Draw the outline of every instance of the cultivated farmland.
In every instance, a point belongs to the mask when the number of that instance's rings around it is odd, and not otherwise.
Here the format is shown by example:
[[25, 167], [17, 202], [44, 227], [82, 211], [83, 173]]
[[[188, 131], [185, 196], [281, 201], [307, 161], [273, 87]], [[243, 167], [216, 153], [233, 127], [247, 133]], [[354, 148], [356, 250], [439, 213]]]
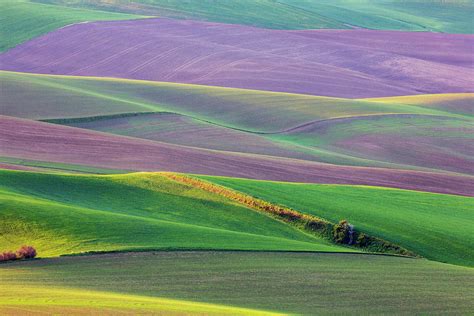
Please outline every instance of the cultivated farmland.
[[95, 22], [73, 25], [42, 36], [16, 47], [1, 55], [0, 60], [3, 70], [52, 74], [110, 77], [200, 84], [338, 97], [359, 98], [393, 96], [432, 93], [449, 93], [472, 92], [472, 68], [473, 56], [469, 52], [473, 44], [473, 36], [467, 35], [360, 30], [344, 31], [339, 30], [317, 31], [274, 31], [241, 26], [189, 21], [180, 21], [160, 18], [129, 21]]
[[0, 29], [0, 52], [7, 50], [15, 46], [38, 36], [72, 24], [98, 20], [125, 20], [130, 19], [145, 18], [145, 16], [107, 12], [84, 9], [67, 8], [51, 5], [19, 0], [1, 0], [2, 11]]
[[424, 170], [437, 172], [444, 171], [472, 174], [472, 138], [473, 132], [472, 117], [468, 111], [473, 94], [455, 94], [443, 95], [436, 104], [427, 103], [423, 100], [435, 100], [433, 95], [380, 99], [355, 100], [235, 89], [143, 81], [36, 75], [2, 72], [0, 76], [5, 90], [4, 115], [46, 120], [56, 123], [110, 133], [181, 145], [224, 151], [239, 152], [290, 158], [342, 165]]
[[470, 13], [473, 9], [472, 2], [464, 0], [442, 1], [402, 1], [386, 0], [382, 1], [374, 0], [365, 1], [325, 0], [314, 1], [308, 0], [243, 0], [236, 2], [221, 0], [182, 1], [176, 0], [141, 0], [130, 3], [116, 0], [99, 2], [62, 0], [35, 0], [45, 3], [83, 7], [105, 10], [170, 17], [172, 18], [198, 20], [248, 25], [265, 28], [282, 29], [315, 29], [320, 28], [339, 29], [362, 28], [387, 30], [429, 31], [451, 33], [473, 33]]
[[[372, 313], [410, 313], [414, 311], [421, 314], [441, 313], [446, 314], [468, 314], [474, 297], [470, 287], [474, 279], [473, 269], [422, 260], [368, 255], [220, 252], [160, 252], [156, 253], [131, 253], [48, 259], [35, 262], [21, 262], [5, 265], [0, 270], [0, 281], [12, 285], [9, 291], [0, 292], [0, 308], [13, 313], [33, 308], [52, 312], [68, 308], [73, 311], [118, 310], [132, 314], [137, 312], [162, 313], [168, 314], [173, 311], [183, 313], [252, 314], [249, 310], [224, 309], [224, 306], [240, 307], [290, 314]], [[58, 302], [67, 302], [69, 307], [59, 306]], [[203, 306], [202, 302], [220, 305]], [[55, 292], [44, 288], [60, 289]], [[199, 302], [194, 306], [189, 301]], [[47, 302], [47, 298], [52, 298], [52, 302]]]
[[472, 313], [474, 270], [474, 39], [472, 0], [0, 0], [0, 314], [13, 315], [467, 315]]
[[470, 249], [473, 242], [474, 224], [472, 213], [474, 202], [472, 198], [438, 194], [372, 187], [333, 185], [293, 184], [278, 182], [269, 182], [230, 178], [210, 177], [202, 178], [265, 200], [282, 205], [335, 222], [346, 219], [360, 229], [403, 246], [427, 258], [439, 261], [474, 266], [474, 257]]
[[0, 239], [0, 249], [10, 249], [18, 244], [34, 244], [42, 257], [91, 251], [138, 250], [155, 249], [203, 249], [266, 250], [349, 251], [353, 250], [331, 244], [327, 241], [306, 234], [272, 218], [236, 204], [222, 197], [170, 180], [159, 174], [142, 174], [107, 176], [64, 175], [14, 171], [1, 171], [2, 184], [0, 193], [2, 232]]
[[281, 181], [373, 185], [473, 196], [474, 181], [472, 176], [406, 170], [341, 166], [300, 160], [249, 154], [213, 151], [109, 134], [46, 123], [3, 116], [0, 120], [1, 124], [0, 136], [3, 141], [2, 148], [2, 156], [9, 158], [53, 162], [57, 162], [63, 167], [68, 164], [87, 166], [98, 168], [139, 171], [168, 171], [242, 177]]

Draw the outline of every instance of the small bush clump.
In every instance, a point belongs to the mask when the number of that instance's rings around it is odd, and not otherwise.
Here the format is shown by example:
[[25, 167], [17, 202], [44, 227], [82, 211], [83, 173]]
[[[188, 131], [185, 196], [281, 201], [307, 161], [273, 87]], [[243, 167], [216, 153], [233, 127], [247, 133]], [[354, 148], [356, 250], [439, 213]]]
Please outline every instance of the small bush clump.
[[0, 262], [12, 261], [16, 260], [27, 259], [31, 259], [36, 257], [37, 253], [34, 247], [25, 245], [18, 249], [16, 253], [12, 251], [6, 251], [2, 253], [0, 253]]
[[25, 245], [21, 247], [16, 253], [17, 258], [22, 259], [30, 259], [35, 258], [37, 253], [36, 252], [35, 248], [34, 247]]
[[354, 235], [353, 227], [350, 223], [345, 220], [341, 220], [338, 224], [334, 225], [333, 230], [334, 240], [336, 243], [345, 244], [352, 244], [353, 242], [353, 233]]
[[16, 260], [17, 258], [15, 253], [11, 251], [6, 251], [2, 253], [0, 253], [0, 262], [5, 261], [9, 261]]
[[365, 234], [363, 233], [359, 233], [356, 242], [356, 244], [363, 248], [368, 247], [370, 241], [369, 237]]

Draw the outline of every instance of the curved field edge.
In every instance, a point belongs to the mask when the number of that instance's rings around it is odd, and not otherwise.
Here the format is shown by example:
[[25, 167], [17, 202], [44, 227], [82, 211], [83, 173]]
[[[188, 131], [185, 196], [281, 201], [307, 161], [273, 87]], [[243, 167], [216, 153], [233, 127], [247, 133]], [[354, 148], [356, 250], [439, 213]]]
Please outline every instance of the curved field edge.
[[[45, 291], [57, 288], [108, 294], [123, 295], [123, 303], [132, 305], [131, 296], [188, 301], [294, 314], [345, 314], [350, 313], [365, 314], [369, 313], [388, 314], [412, 313], [427, 314], [469, 314], [473, 293], [470, 289], [474, 276], [473, 269], [416, 259], [357, 254], [280, 253], [249, 252], [185, 252], [125, 253], [56, 258], [2, 264], [0, 271], [0, 288], [5, 285], [17, 294], [20, 288], [46, 289], [32, 294], [32, 302], [46, 301], [45, 306], [66, 302], [67, 298]], [[0, 302], [4, 303], [9, 294], [8, 290], [0, 292]], [[67, 311], [67, 307], [61, 306], [56, 311]], [[90, 298], [95, 306], [98, 299]]]
[[[465, 121], [435, 117], [387, 115], [380, 116], [359, 117], [344, 119], [339, 122], [335, 120], [314, 122], [303, 128], [310, 131], [299, 131], [268, 134], [248, 132], [243, 131], [179, 114], [164, 112], [134, 112], [127, 113], [88, 117], [40, 120], [45, 122], [86, 129], [118, 135], [127, 136], [185, 146], [222, 151], [290, 158], [341, 165], [373, 167], [438, 172], [458, 174], [469, 174], [471, 169], [468, 163], [462, 163], [469, 158], [459, 152], [451, 150], [450, 154], [443, 154], [450, 156], [451, 160], [443, 159], [440, 163], [439, 155], [432, 154], [431, 162], [423, 158], [431, 156], [424, 152], [433, 149], [430, 145], [420, 146], [417, 152], [422, 154], [416, 155], [404, 164], [400, 164], [402, 158], [398, 157], [391, 162], [384, 153], [385, 148], [375, 145], [388, 144], [382, 139], [377, 138], [371, 142], [376, 143], [372, 148], [384, 148], [374, 150], [380, 153], [376, 160], [370, 158], [370, 154], [359, 150], [354, 145], [349, 153], [340, 153], [340, 149], [346, 149], [343, 145], [338, 147], [326, 148], [334, 142], [327, 132], [317, 138], [315, 130], [329, 127], [334, 130], [337, 125], [373, 121], [386, 122], [388, 135], [383, 137], [396, 137], [389, 131], [394, 128], [392, 123], [398, 120], [405, 124], [409, 124], [417, 120], [429, 123], [431, 119], [439, 121], [450, 129], [453, 124], [461, 124]], [[463, 148], [462, 144], [468, 141], [459, 138], [467, 134], [458, 132], [456, 136], [452, 131], [449, 148]], [[351, 134], [347, 130], [341, 135], [350, 135], [362, 137], [356, 124]], [[430, 126], [425, 124], [424, 129], [420, 127], [418, 131], [426, 133]], [[434, 143], [433, 139], [422, 135], [428, 144]], [[340, 135], [334, 139], [344, 140], [345, 136]], [[384, 132], [378, 123], [378, 131]], [[422, 144], [423, 142], [410, 141], [413, 143]], [[466, 121], [466, 133], [469, 125]], [[315, 147], [314, 143], [323, 144]], [[362, 129], [362, 135], [367, 132]], [[405, 136], [410, 131], [404, 131]], [[402, 138], [398, 135], [399, 143]]]
[[2, 0], [2, 22], [0, 28], [0, 52], [5, 51], [31, 39], [49, 32], [72, 24], [93, 21], [122, 20], [137, 19], [146, 18], [146, 16], [140, 15], [117, 13], [110, 12], [51, 5], [28, 1], [8, 0]]
[[250, 154], [237, 153], [208, 150], [104, 133], [82, 129], [3, 116], [0, 117], [2, 127], [0, 131], [3, 144], [2, 155], [9, 158], [57, 162], [69, 164], [89, 165], [96, 168], [125, 169], [132, 168], [136, 171], [163, 171], [254, 178], [278, 181], [375, 185], [465, 195], [472, 195], [473, 177], [439, 173], [433, 173], [396, 169], [398, 170], [375, 168], [342, 166], [301, 160]]
[[[395, 102], [396, 98], [350, 99], [236, 88], [232, 88], [192, 84], [103, 77], [34, 74], [0, 70], [0, 77], [5, 88], [5, 104], [1, 114], [16, 117], [41, 120], [57, 120], [116, 115], [122, 115], [128, 113], [143, 113], [166, 112], [178, 114], [229, 128], [249, 132], [266, 134], [286, 132], [316, 121], [374, 115], [411, 114], [441, 116], [457, 118], [470, 118], [462, 113], [451, 113], [447, 101], [464, 97], [468, 103], [474, 98], [474, 93], [463, 93], [443, 94], [446, 110], [442, 106], [435, 108], [428, 105], [423, 100], [431, 95], [411, 96], [409, 103]], [[34, 95], [39, 98], [37, 110], [32, 114], [30, 100], [21, 97]], [[47, 98], [47, 93], [56, 98], [61, 98], [62, 108], [51, 98]], [[76, 106], [82, 100], [92, 103], [92, 107], [85, 104], [81, 107]], [[224, 111], [216, 113], [215, 108], [218, 104]], [[242, 112], [252, 116], [243, 118]], [[232, 116], [226, 115], [228, 111]]]
[[221, 177], [201, 176], [194, 176], [199, 178], [281, 206], [290, 208], [302, 213], [322, 218], [328, 221], [337, 222], [343, 219], [347, 220], [362, 232], [390, 241], [431, 260], [469, 266], [474, 266], [474, 257], [470, 246], [474, 241], [472, 209], [474, 208], [474, 199], [469, 197], [376, 187], [362, 186], [292, 183], [265, 181]]
[[[216, 87], [105, 78], [35, 75], [7, 72], [0, 72], [5, 88], [3, 114], [18, 117], [37, 119], [105, 132], [209, 149], [251, 153], [344, 165], [461, 173], [471, 173], [467, 141], [472, 119], [467, 112], [474, 94], [462, 94], [442, 95], [446, 101], [435, 107], [422, 103], [423, 95], [419, 99], [422, 104], [407, 104], [366, 100], [356, 100]], [[188, 129], [197, 128], [208, 133], [198, 134], [196, 142], [179, 130], [173, 135], [172, 127], [160, 129], [160, 125], [151, 118], [148, 122], [143, 113], [174, 113], [187, 122]], [[333, 139], [324, 132], [327, 128], [347, 121], [360, 120], [353, 133], [349, 131]], [[405, 122], [421, 139], [408, 139], [410, 146], [405, 144], [406, 134], [401, 135], [388, 124], [398, 121]], [[363, 137], [367, 132], [367, 126], [382, 126], [369, 140]], [[240, 138], [242, 143], [252, 143], [247, 147], [233, 143], [223, 136]], [[354, 134], [360, 145], [352, 146], [350, 141], [343, 141]], [[402, 155], [406, 148], [420, 144], [410, 155]], [[431, 118], [444, 124], [438, 128], [429, 124]], [[377, 152], [370, 155], [360, 148], [368, 147]], [[452, 99], [459, 103], [459, 97], [463, 100], [458, 106], [451, 107]], [[419, 127], [412, 120], [424, 120], [425, 124]], [[114, 129], [113, 123], [123, 124]], [[393, 149], [391, 143], [397, 144]]]
[[[474, 163], [471, 158], [469, 140], [474, 138], [469, 136], [474, 130], [474, 121], [466, 119], [432, 115], [408, 114], [374, 114], [314, 121], [282, 131], [270, 133], [245, 131], [189, 116], [170, 112], [133, 112], [98, 116], [41, 120], [50, 123], [59, 124], [102, 132], [206, 149], [290, 158], [342, 165], [359, 166], [465, 174], [474, 174], [470, 161]], [[417, 154], [402, 155], [408, 148]]]
[[2, 170], [0, 174], [0, 217], [2, 224], [0, 231], [0, 247], [1, 251], [17, 249], [21, 244], [30, 244], [36, 248], [40, 257], [46, 257], [85, 252], [138, 250], [196, 249], [237, 250], [337, 251], [350, 252], [355, 250], [332, 244], [321, 238], [307, 234], [280, 221], [236, 203], [224, 197], [170, 179], [159, 173], [145, 173], [99, 176], [40, 173]]
[[[268, 214], [297, 228], [326, 239], [332, 242], [336, 242], [333, 235], [336, 224], [320, 218], [306, 214], [303, 214], [295, 210], [268, 202], [219, 185], [193, 177], [180, 174], [164, 173], [165, 176], [173, 180], [193, 186], [225, 197], [260, 212]], [[356, 248], [361, 248], [367, 251], [395, 254], [414, 257], [416, 254], [400, 246], [381, 239], [370, 236], [359, 231], [352, 231], [352, 241], [339, 243]], [[359, 238], [364, 241], [359, 243]]]

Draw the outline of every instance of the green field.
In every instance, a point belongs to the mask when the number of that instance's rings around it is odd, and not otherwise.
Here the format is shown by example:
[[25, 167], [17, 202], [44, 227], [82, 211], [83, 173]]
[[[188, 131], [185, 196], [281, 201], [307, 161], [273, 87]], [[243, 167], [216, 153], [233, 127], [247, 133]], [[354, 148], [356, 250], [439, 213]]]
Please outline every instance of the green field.
[[2, 223], [0, 238], [1, 251], [16, 249], [23, 244], [30, 244], [37, 248], [40, 257], [94, 251], [161, 249], [219, 249], [254, 250], [352, 251], [304, 233], [284, 223], [235, 203], [220, 196], [173, 181], [157, 173], [142, 173], [122, 175], [99, 176], [55, 174], [0, 170], [0, 219]]
[[[391, 102], [374, 102], [370, 100], [357, 100], [254, 90], [137, 80], [90, 77], [34, 74], [0, 71], [0, 79], [4, 88], [4, 97], [2, 113], [10, 116], [34, 119], [74, 118], [125, 113], [148, 112], [171, 112], [192, 117], [228, 127], [252, 132], [269, 133], [281, 131], [314, 121], [357, 116], [392, 114], [440, 115], [461, 118], [465, 116], [430, 107]], [[472, 100], [474, 94], [469, 94]]]
[[130, 19], [143, 18], [146, 16], [107, 12], [103, 12], [95, 10], [70, 8], [59, 6], [31, 2], [26, 0], [1, 0], [0, 3], [2, 11], [0, 21], [0, 52], [4, 51], [33, 38], [65, 26], [71, 24], [88, 21], [105, 20], [123, 20]]
[[141, 315], [145, 314], [164, 315], [276, 315], [272, 313], [240, 308], [201, 303], [134, 295], [130, 295], [70, 288], [30, 286], [23, 284], [19, 285], [8, 282], [9, 287], [0, 293], [0, 306], [3, 315], [29, 315], [33, 314], [72, 315], [81, 314], [90, 315]]
[[[203, 148], [309, 160], [336, 164], [464, 173], [471, 174], [472, 156], [467, 153], [474, 129], [468, 105], [472, 102], [474, 94], [459, 94], [397, 98], [356, 100], [228, 88], [146, 81], [87, 77], [37, 75], [2, 71], [0, 75], [4, 93], [2, 113], [11, 116], [39, 120], [49, 120], [58, 123], [110, 133]], [[372, 139], [364, 139], [368, 133], [379, 137]], [[358, 143], [362, 144], [348, 148], [348, 144]], [[392, 153], [391, 146], [395, 148], [400, 154]], [[425, 100], [438, 98], [438, 102]], [[403, 131], [397, 125], [406, 126]], [[368, 145], [373, 151], [365, 150]]]
[[437, 109], [455, 114], [458, 114], [466, 116], [474, 116], [474, 109], [472, 106], [472, 101], [473, 93], [459, 93], [457, 94], [435, 94], [419, 95], [405, 96], [393, 97], [379, 98], [367, 99], [367, 100], [379, 102], [389, 103], [404, 104], [415, 105]]
[[[75, 310], [90, 312], [99, 307], [101, 313], [118, 309], [122, 312], [164, 312], [168, 314], [169, 303], [176, 312], [216, 312], [216, 306], [207, 307], [187, 305], [189, 301], [201, 302], [226, 306], [296, 314], [423, 314], [470, 314], [474, 294], [471, 287], [474, 280], [474, 271], [470, 268], [449, 265], [423, 260], [371, 255], [347, 254], [274, 253], [242, 252], [158, 252], [154, 253], [130, 253], [59, 258], [3, 264], [0, 271], [0, 310], [5, 311], [45, 310]], [[217, 313], [223, 314], [226, 310], [217, 309]], [[167, 299], [180, 300], [167, 303]]]
[[343, 185], [298, 184], [219, 177], [200, 176], [200, 178], [240, 191], [255, 197], [292, 208], [298, 211], [317, 216], [335, 222], [345, 219], [362, 231], [400, 245], [426, 258], [439, 261], [469, 266], [474, 266], [474, 254], [471, 247], [474, 242], [474, 218], [472, 214], [474, 207], [474, 198], [385, 188]]
[[189, 1], [171, 0], [139, 0], [132, 4], [116, 0], [97, 3], [86, 1], [60, 0], [36, 0], [45, 3], [83, 7], [95, 9], [152, 15], [226, 23], [250, 25], [258, 27], [278, 29], [318, 29], [322, 28], [339, 29], [348, 29], [353, 27], [373, 29], [417, 31], [428, 31], [452, 33], [472, 33], [472, 14], [473, 6], [472, 1], [466, 0], [440, 1], [436, 0], [414, 1], [382, 0], [322, 0], [317, 1], [307, 0], [242, 0], [238, 1], [214, 0]]

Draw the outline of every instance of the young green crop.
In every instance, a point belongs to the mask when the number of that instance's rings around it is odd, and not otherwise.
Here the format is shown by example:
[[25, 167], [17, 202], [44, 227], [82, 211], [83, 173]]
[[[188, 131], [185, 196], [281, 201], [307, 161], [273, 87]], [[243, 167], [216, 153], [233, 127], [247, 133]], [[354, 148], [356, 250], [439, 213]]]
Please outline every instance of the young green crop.
[[314, 215], [335, 222], [346, 219], [359, 230], [395, 243], [429, 259], [469, 266], [474, 266], [474, 254], [471, 249], [474, 239], [474, 219], [471, 212], [474, 207], [474, 198], [467, 197], [374, 187], [341, 185], [300, 184], [277, 182], [261, 181], [219, 177], [199, 176], [204, 179], [248, 194], [268, 201], [290, 207], [298, 211]]
[[[20, 301], [17, 308], [30, 304], [35, 309], [40, 303], [44, 306], [70, 302], [69, 291], [57, 293], [46, 292], [57, 287], [73, 289], [80, 295], [88, 294], [87, 300], [94, 302], [95, 308], [110, 300], [110, 294], [121, 295], [120, 308], [133, 308], [143, 297], [151, 300], [162, 298], [199, 302], [294, 314], [423, 314], [470, 314], [473, 297], [471, 286], [474, 281], [473, 269], [417, 259], [410, 259], [376, 255], [242, 252], [213, 252], [166, 252], [132, 253], [66, 257], [2, 265], [0, 272], [0, 284], [10, 284], [9, 288], [21, 294], [8, 300], [9, 290], [0, 291], [0, 307]], [[150, 301], [140, 308], [156, 305]], [[35, 292], [23, 290], [37, 287]], [[178, 308], [186, 307], [176, 302]], [[18, 300], [26, 294], [25, 300]]]
[[0, 171], [0, 219], [2, 223], [2, 234], [0, 238], [0, 250], [15, 249], [24, 244], [32, 245], [37, 249], [39, 257], [44, 257], [91, 251], [133, 250], [142, 249], [205, 249], [347, 251], [351, 250], [308, 235], [283, 223], [214, 194], [172, 181], [159, 174], [144, 173], [123, 175], [99, 176], [71, 175], [10, 171]]

